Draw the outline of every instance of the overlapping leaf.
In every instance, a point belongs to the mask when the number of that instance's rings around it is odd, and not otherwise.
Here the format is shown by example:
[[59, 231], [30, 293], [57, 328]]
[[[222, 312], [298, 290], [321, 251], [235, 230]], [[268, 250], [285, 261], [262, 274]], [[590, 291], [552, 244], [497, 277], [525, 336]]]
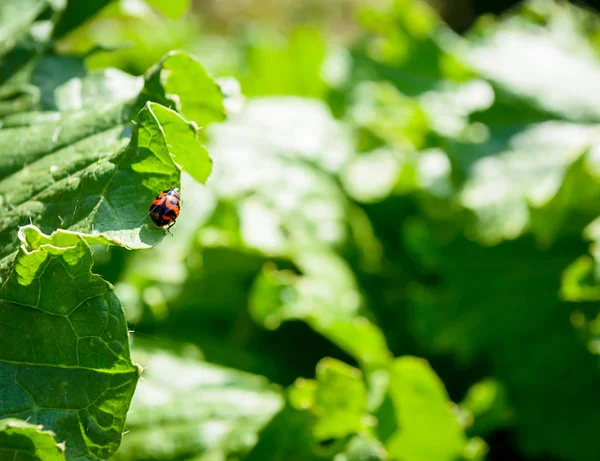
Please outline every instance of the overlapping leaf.
[[[19, 8], [26, 8], [21, 31], [14, 31], [15, 41], [3, 41], [0, 82], [5, 82], [0, 94], [20, 103], [18, 92], [31, 87], [29, 104], [3, 118], [0, 133], [0, 231], [2, 280], [0, 318], [0, 415], [27, 420], [53, 430], [58, 440], [65, 443], [67, 460], [108, 459], [119, 446], [128, 409], [140, 372], [130, 359], [127, 328], [121, 304], [109, 284], [91, 273], [93, 261], [90, 245], [95, 244], [142, 248], [157, 244], [165, 233], [151, 224], [147, 217], [148, 205], [158, 191], [178, 185], [182, 166], [198, 181], [205, 182], [212, 168], [209, 156], [198, 140], [198, 124], [193, 121], [194, 113], [188, 113], [189, 122], [173, 110], [151, 101], [160, 98], [161, 82], [150, 84], [151, 78], [136, 78], [115, 70], [88, 73], [79, 58], [42, 57], [65, 1], [20, 3]], [[182, 58], [169, 67], [169, 76], [177, 81], [168, 85], [169, 95], [182, 104], [176, 107], [182, 111], [201, 102], [185, 97], [187, 81], [180, 76], [193, 72], [198, 83], [215, 87], [210, 103], [219, 107], [220, 91], [195, 59], [175, 51], [154, 68], [157, 73], [172, 59]], [[81, 15], [71, 15], [62, 27], [62, 33], [104, 4], [92, 1]], [[6, 2], [1, 6], [0, 33], [12, 32], [4, 21], [10, 19], [16, 3]], [[8, 99], [1, 114], [6, 115], [10, 108]], [[36, 444], [34, 433], [29, 442]]]

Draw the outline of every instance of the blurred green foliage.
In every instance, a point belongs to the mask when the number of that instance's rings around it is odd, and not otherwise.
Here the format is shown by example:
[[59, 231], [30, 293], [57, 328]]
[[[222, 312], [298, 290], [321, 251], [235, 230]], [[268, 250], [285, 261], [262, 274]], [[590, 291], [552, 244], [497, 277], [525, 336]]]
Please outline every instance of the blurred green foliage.
[[174, 47], [193, 52], [221, 84], [228, 120], [212, 116], [211, 89], [189, 88], [208, 107], [197, 107], [190, 119], [211, 122], [204, 133], [214, 169], [205, 187], [183, 176], [181, 216], [170, 237], [149, 251], [97, 248], [95, 270], [114, 284], [132, 330], [133, 356], [148, 371], [134, 398], [129, 426], [116, 460], [399, 460], [403, 461], [532, 460], [596, 461], [599, 450], [595, 437], [600, 424], [600, 310], [600, 24], [598, 15], [556, 0], [529, 0], [501, 17], [482, 16], [463, 36], [456, 35], [429, 7], [415, 0], [394, 0], [359, 4], [344, 40], [318, 22], [278, 26], [255, 19], [233, 23], [225, 35], [214, 28], [200, 1], [185, 13], [187, 2], [120, 0], [56, 43], [61, 53], [84, 54], [88, 68], [114, 67], [138, 75]]

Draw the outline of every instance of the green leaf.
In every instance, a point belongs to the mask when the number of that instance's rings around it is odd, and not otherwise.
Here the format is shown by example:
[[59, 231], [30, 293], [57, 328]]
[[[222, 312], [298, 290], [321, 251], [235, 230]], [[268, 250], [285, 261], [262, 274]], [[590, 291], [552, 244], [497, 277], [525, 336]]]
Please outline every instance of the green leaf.
[[175, 162], [183, 168], [197, 181], [201, 183], [205, 183], [211, 173], [212, 167], [212, 162], [206, 150], [199, 142], [197, 134], [198, 128], [194, 123], [190, 123], [184, 122], [179, 114], [158, 104], [151, 103], [151, 107], [160, 127], [163, 136], [170, 154]]
[[288, 404], [271, 422], [260, 435], [260, 441], [245, 459], [255, 461], [267, 459], [276, 461], [293, 460], [301, 461], [309, 460], [376, 461], [387, 459], [385, 451], [381, 444], [366, 433], [376, 421], [367, 413], [367, 390], [360, 371], [335, 359], [325, 358], [320, 361], [317, 367], [316, 380], [298, 379], [288, 390]]
[[48, 232], [61, 227], [87, 233], [103, 234], [113, 242], [132, 248], [148, 247], [160, 241], [163, 233], [148, 226], [140, 227], [150, 202], [157, 192], [178, 183], [178, 171], [169, 154], [166, 140], [149, 103], [141, 112], [131, 142], [128, 136], [123, 136], [125, 113], [122, 103], [109, 104], [81, 112], [58, 114], [57, 119], [39, 123], [34, 127], [22, 126], [0, 130], [0, 146], [9, 150], [0, 163], [4, 177], [0, 182], [0, 193], [3, 198], [3, 216], [0, 220], [0, 238], [4, 244], [1, 254], [4, 265], [9, 264], [17, 245], [15, 237], [18, 227], [31, 222]]
[[[203, 183], [211, 172], [211, 160], [197, 138], [197, 126], [183, 120], [178, 114], [150, 101], [139, 112], [133, 127], [129, 122], [138, 105], [129, 101], [138, 81], [118, 75], [117, 82], [132, 84], [122, 93], [113, 91], [105, 72], [104, 77], [93, 74], [69, 81], [55, 89], [56, 103], [63, 108], [66, 103], [81, 107], [72, 111], [21, 114], [18, 118], [8, 117], [0, 134], [0, 152], [5, 152], [0, 161], [0, 209], [3, 213], [0, 223], [0, 240], [4, 244], [0, 253], [0, 266], [7, 269], [18, 245], [16, 234], [18, 227], [31, 222], [47, 233], [60, 227], [90, 234], [102, 234], [113, 243], [131, 248], [147, 248], [159, 242], [165, 234], [163, 230], [155, 227], [147, 216], [149, 204], [159, 191], [179, 185], [180, 171], [182, 167]], [[76, 95], [71, 89], [78, 89]]]
[[57, 444], [53, 432], [43, 430], [43, 426], [34, 425], [18, 419], [11, 418], [0, 420], [0, 459], [7, 459], [20, 460], [22, 459], [42, 461], [65, 461], [64, 453], [65, 449], [64, 444]]
[[391, 355], [387, 348], [385, 338], [379, 328], [360, 313], [361, 297], [352, 274], [341, 258], [330, 252], [309, 250], [300, 251], [293, 260], [302, 272], [300, 276], [292, 273], [274, 270], [272, 266], [266, 265], [256, 280], [250, 295], [250, 312], [256, 321], [271, 329], [277, 328], [281, 322], [294, 319], [304, 320], [316, 331], [322, 334], [350, 354], [365, 367], [374, 367], [387, 363]]
[[196, 122], [200, 127], [216, 121], [221, 121], [225, 119], [225, 110], [223, 104], [223, 96], [219, 87], [198, 61], [188, 54], [181, 51], [171, 51], [163, 59], [146, 73], [146, 86], [145, 91], [151, 94], [156, 101], [175, 109], [190, 121]]
[[452, 461], [461, 456], [466, 445], [466, 437], [451, 410], [451, 403], [440, 379], [425, 360], [406, 356], [394, 361], [390, 368], [390, 392], [396, 411], [399, 428], [387, 443], [388, 450], [393, 458], [414, 461], [445, 461]]
[[313, 428], [314, 437], [318, 440], [340, 439], [352, 434], [361, 432], [369, 423], [367, 412], [367, 391], [361, 371], [335, 359], [325, 358], [320, 361], [316, 370], [316, 381], [298, 380], [290, 389], [290, 402], [298, 409], [308, 409], [316, 418]]
[[[90, 272], [93, 262], [91, 250], [85, 237], [76, 233], [60, 230], [47, 237], [33, 226], [26, 226], [19, 233], [21, 246], [10, 276], [0, 291], [0, 378], [4, 396], [0, 410], [0, 416], [15, 416], [52, 429], [59, 440], [66, 442], [68, 460], [109, 458], [119, 445], [129, 404], [137, 383], [139, 371], [130, 359], [127, 328], [120, 303], [109, 284]], [[91, 237], [88, 243], [100, 243], [100, 239]]]
[[148, 343], [136, 343], [133, 353], [136, 359], [145, 367], [144, 380], [140, 382], [132, 403], [131, 412], [127, 420], [128, 433], [123, 437], [123, 444], [113, 459], [117, 461], [141, 460], [153, 457], [164, 459], [210, 459], [224, 459], [230, 456], [240, 457], [254, 446], [258, 439], [257, 434], [282, 409], [283, 401], [279, 389], [260, 376], [252, 375], [200, 361], [192, 357], [179, 356]]

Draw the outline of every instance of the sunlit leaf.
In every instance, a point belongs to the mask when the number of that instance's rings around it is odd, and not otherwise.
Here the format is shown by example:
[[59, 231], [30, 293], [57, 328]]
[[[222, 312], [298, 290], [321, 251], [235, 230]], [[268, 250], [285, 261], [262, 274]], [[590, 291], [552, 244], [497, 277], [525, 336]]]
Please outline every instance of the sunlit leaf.
[[388, 442], [388, 449], [393, 458], [415, 461], [424, 460], [454, 460], [461, 455], [466, 445], [466, 439], [450, 407], [450, 403], [442, 382], [425, 361], [408, 356], [395, 360], [390, 369], [390, 393], [395, 406], [399, 429]]
[[318, 440], [339, 439], [351, 434], [359, 433], [368, 425], [367, 410], [367, 390], [360, 371], [336, 360], [325, 358], [317, 365], [315, 381], [298, 380], [290, 390], [290, 400], [296, 408], [309, 410], [315, 417], [313, 429], [314, 436]]
[[155, 67], [149, 70], [146, 77], [146, 90], [159, 102], [175, 109], [189, 120], [195, 122], [200, 126], [204, 126], [212, 122], [225, 120], [225, 110], [223, 104], [223, 96], [219, 87], [202, 66], [199, 62], [186, 53], [179, 51], [172, 51], [165, 56]]

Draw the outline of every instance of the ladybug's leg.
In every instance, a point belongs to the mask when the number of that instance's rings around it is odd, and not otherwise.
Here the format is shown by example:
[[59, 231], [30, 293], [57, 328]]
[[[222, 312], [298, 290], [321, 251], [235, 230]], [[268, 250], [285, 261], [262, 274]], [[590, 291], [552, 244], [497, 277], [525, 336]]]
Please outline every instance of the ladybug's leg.
[[175, 225], [176, 221], [174, 219], [173, 222], [167, 227], [167, 231], [170, 235], [174, 235], [170, 232], [170, 228]]

